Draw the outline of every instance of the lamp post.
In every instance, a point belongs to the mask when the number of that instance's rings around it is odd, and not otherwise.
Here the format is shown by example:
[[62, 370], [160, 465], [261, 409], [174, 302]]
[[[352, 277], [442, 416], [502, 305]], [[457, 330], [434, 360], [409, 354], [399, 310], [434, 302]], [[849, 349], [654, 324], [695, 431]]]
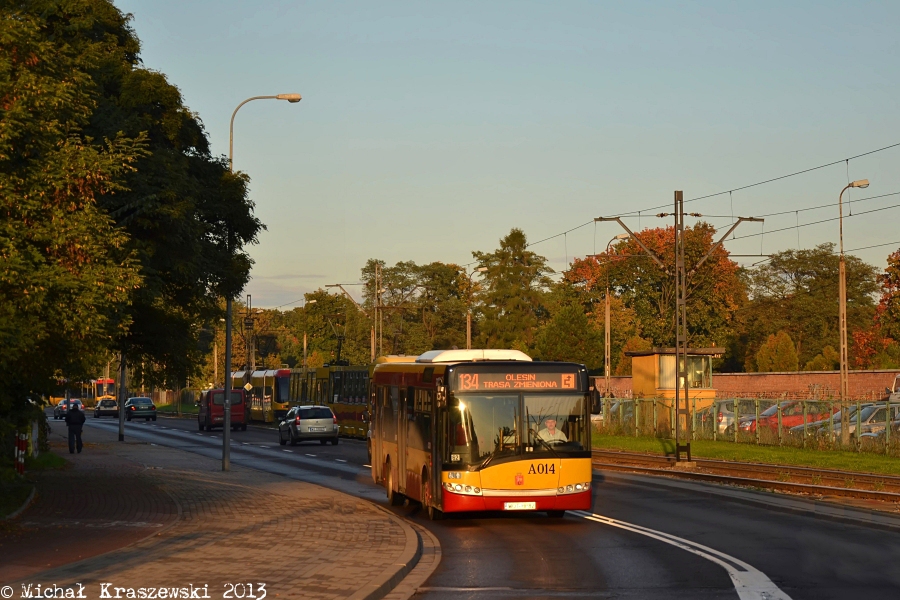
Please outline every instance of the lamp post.
[[[842, 189], [839, 195], [839, 246], [840, 250], [839, 265], [839, 318], [840, 340], [840, 387], [841, 411], [842, 419], [846, 419], [848, 412], [848, 407], [847, 403], [849, 394], [847, 329], [846, 306], [847, 301], [845, 265], [843, 242], [843, 226], [842, 195], [848, 188], [866, 188], [870, 185], [867, 179], [852, 181]], [[841, 426], [841, 443], [843, 447], [849, 445], [850, 438], [849, 425]]]
[[611, 310], [610, 307], [609, 282], [609, 275], [608, 271], [609, 267], [610, 246], [614, 241], [626, 239], [631, 236], [626, 233], [614, 236], [607, 244], [606, 251], [607, 266], [605, 270], [606, 274], [605, 299], [605, 357], [604, 366], [605, 388], [604, 397], [608, 398], [610, 393], [611, 332], [610, 319]]
[[318, 300], [314, 299], [307, 302], [304, 298], [303, 310], [304, 318], [303, 352], [303, 367], [305, 372], [307, 365], [307, 315], [305, 310], [307, 306], [311, 304], [315, 304]]
[[[223, 445], [222, 456], [222, 471], [230, 470], [230, 435], [231, 415], [230, 406], [232, 383], [231, 371], [232, 337], [232, 295], [226, 294], [226, 303], [225, 369], [224, 402]], [[235, 108], [230, 121], [229, 136], [229, 168], [233, 174], [233, 126], [235, 117], [239, 109], [248, 102], [260, 99], [269, 99], [286, 100], [291, 103], [298, 103], [301, 99], [301, 94], [291, 93], [268, 96], [257, 96], [246, 99]], [[229, 230], [224, 232], [226, 247], [230, 254], [231, 247]]]
[[482, 266], [477, 268], [467, 275], [470, 284], [467, 296], [467, 301], [466, 346], [467, 350], [471, 349], [471, 333], [472, 313], [471, 309], [472, 299], [472, 276], [477, 272], [482, 273], [488, 271], [487, 267]]

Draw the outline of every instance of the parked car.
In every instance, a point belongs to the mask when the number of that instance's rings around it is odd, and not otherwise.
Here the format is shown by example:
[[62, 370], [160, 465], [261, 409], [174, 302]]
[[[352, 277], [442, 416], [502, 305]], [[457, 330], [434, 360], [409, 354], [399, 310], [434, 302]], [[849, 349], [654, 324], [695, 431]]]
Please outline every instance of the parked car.
[[156, 407], [149, 397], [132, 397], [127, 400], [124, 407], [126, 420], [130, 421], [136, 418], [145, 418], [145, 420], [157, 421]]
[[[201, 392], [199, 403], [198, 418], [198, 429], [210, 431], [215, 427], [224, 427], [224, 403], [225, 393], [224, 389], [214, 389]], [[249, 415], [246, 405], [245, 391], [240, 388], [231, 390], [230, 401], [231, 413], [230, 417], [231, 427], [234, 431], [239, 428], [243, 431], [247, 430]]]
[[[867, 441], [873, 442], [883, 443], [885, 436], [885, 429], [882, 425], [877, 432], [868, 431], [860, 434], [860, 440], [863, 444]], [[892, 439], [899, 439], [895, 436], [900, 436], [900, 420], [895, 420], [891, 422], [891, 435]]]
[[[873, 433], [877, 434], [884, 431], [887, 418], [887, 408], [884, 403], [873, 403], [861, 409], [859, 415], [851, 417], [846, 424], [852, 437], [857, 434], [857, 422], [859, 422], [859, 434]], [[892, 422], [900, 417], [900, 404], [890, 404], [891, 416], [890, 418]], [[841, 436], [844, 425], [844, 422], [835, 424], [833, 434], [836, 438]]]
[[[733, 433], [733, 429], [735, 422], [734, 403], [734, 399], [730, 400], [717, 400], [709, 407], [699, 412], [699, 418], [701, 425], [711, 431], [710, 420], [711, 418], [715, 424], [717, 434], [724, 434]], [[755, 416], [755, 407], [752, 401], [743, 401], [738, 403], [740, 411], [739, 422], [742, 418]]]
[[339, 430], [336, 417], [330, 408], [326, 406], [298, 406], [290, 409], [283, 420], [278, 424], [279, 441], [281, 445], [285, 445], [289, 440], [292, 446], [302, 441], [313, 440], [319, 440], [323, 445], [330, 441], [333, 445], [337, 445], [339, 441]]
[[54, 419], [65, 419], [69, 409], [72, 405], [77, 405], [79, 409], [83, 411], [84, 407], [80, 399], [62, 399], [54, 409]]
[[119, 413], [117, 401], [106, 399], [98, 402], [94, 410], [94, 418], [98, 418], [102, 416], [110, 415], [117, 418]]
[[832, 412], [831, 404], [826, 402], [792, 400], [788, 400], [773, 405], [760, 414], [759, 424], [755, 417], [742, 417], [739, 422], [739, 426], [742, 432], [749, 433], [755, 432], [758, 427], [766, 427], [773, 431], [778, 432], [778, 408], [781, 407], [781, 429], [789, 429], [797, 425], [802, 425], [804, 418], [804, 402], [806, 407], [806, 419], [808, 423], [825, 419]]
[[[831, 420], [826, 414], [826, 417], [817, 421], [808, 422], [805, 428], [808, 436], [816, 435], [821, 433], [831, 425]], [[847, 413], [852, 420], [858, 408], [862, 409], [872, 404], [870, 403], [858, 405], [851, 404], [848, 409]], [[802, 424], [789, 428], [789, 434], [793, 436], [802, 437], [804, 430], [804, 425]], [[842, 411], [840, 410], [834, 413], [833, 422], [836, 424], [842, 421]]]

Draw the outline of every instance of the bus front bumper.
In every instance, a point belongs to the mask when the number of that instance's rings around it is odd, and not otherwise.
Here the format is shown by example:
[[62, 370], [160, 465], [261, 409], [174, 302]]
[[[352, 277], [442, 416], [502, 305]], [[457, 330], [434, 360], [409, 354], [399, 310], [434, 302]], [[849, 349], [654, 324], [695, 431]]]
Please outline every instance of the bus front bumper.
[[549, 495], [517, 494], [514, 490], [509, 490], [508, 494], [498, 495], [496, 491], [489, 495], [479, 495], [459, 494], [445, 490], [442, 491], [442, 504], [444, 512], [501, 511], [515, 511], [584, 510], [590, 510], [592, 506], [592, 489], [587, 491], [565, 494]]

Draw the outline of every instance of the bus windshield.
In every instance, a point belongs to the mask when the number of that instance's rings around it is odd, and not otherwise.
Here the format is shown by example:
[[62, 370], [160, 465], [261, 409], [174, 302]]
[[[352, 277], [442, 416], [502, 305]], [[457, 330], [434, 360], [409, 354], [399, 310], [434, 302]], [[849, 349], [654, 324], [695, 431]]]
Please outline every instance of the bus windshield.
[[450, 460], [471, 465], [479, 464], [492, 455], [515, 454], [519, 446], [518, 425], [518, 416], [519, 400], [518, 395], [488, 396], [475, 395], [466, 395], [449, 408], [449, 438]]
[[541, 393], [520, 395], [516, 394], [486, 395], [467, 394], [452, 398], [448, 404], [448, 457], [450, 462], [475, 466], [505, 456], [511, 456], [528, 452], [564, 455], [568, 452], [581, 452], [590, 447], [587, 436], [585, 398], [583, 394], [551, 395]]

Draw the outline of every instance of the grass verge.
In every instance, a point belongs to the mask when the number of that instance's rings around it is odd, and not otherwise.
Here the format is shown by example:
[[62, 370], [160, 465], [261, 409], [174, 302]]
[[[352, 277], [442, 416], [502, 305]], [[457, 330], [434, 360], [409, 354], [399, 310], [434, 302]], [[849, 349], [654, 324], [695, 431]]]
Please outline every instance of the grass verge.
[[[720, 441], [696, 440], [691, 443], [692, 457], [788, 465], [900, 476], [900, 460], [893, 457], [863, 452], [812, 450], [788, 447], [767, 446]], [[592, 439], [593, 448], [662, 454], [672, 453], [674, 449], [674, 440], [651, 437], [636, 437], [616, 436], [594, 433]]]
[[[179, 407], [176, 405], [157, 405], [157, 412], [161, 414], [170, 415], [174, 415], [179, 414]], [[190, 404], [182, 404], [180, 407], [180, 415], [197, 415], [199, 411], [199, 407], [192, 403]]]

